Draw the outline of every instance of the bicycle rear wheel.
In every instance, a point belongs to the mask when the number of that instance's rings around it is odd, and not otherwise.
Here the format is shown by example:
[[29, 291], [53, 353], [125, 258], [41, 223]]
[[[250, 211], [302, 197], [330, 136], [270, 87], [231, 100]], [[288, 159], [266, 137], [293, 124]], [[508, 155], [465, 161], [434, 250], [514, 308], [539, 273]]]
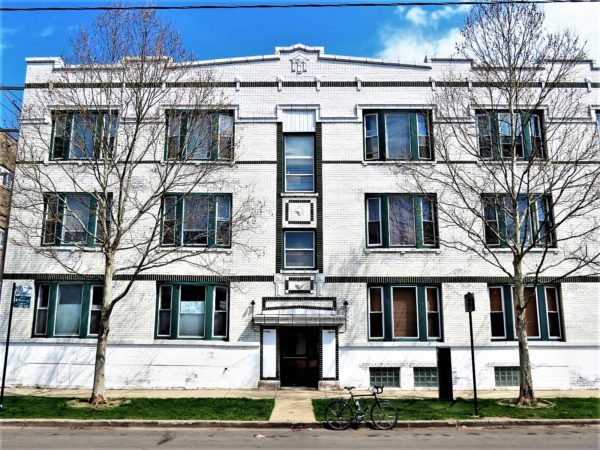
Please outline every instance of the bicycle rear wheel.
[[394, 428], [398, 420], [398, 410], [393, 404], [388, 401], [382, 401], [373, 405], [370, 414], [372, 424], [376, 429], [383, 430], [388, 430]]
[[349, 427], [354, 418], [354, 414], [352, 409], [346, 401], [341, 399], [336, 399], [329, 403], [326, 409], [325, 418], [328, 426], [334, 430], [343, 430]]

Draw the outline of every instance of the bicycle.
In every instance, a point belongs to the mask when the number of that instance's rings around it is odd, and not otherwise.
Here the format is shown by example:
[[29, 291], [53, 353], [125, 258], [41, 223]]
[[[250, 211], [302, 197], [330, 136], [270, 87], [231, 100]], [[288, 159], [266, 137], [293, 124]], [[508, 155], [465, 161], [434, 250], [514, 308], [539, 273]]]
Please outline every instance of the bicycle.
[[[398, 410], [390, 401], [382, 400], [377, 396], [383, 392], [383, 386], [376, 385], [369, 389], [370, 394], [360, 395], [354, 395], [352, 391], [356, 387], [343, 387], [348, 390], [350, 395], [350, 399], [336, 399], [329, 403], [326, 409], [325, 418], [328, 426], [334, 430], [345, 430], [352, 424], [365, 420], [365, 416], [370, 413], [371, 422], [374, 428], [381, 430], [390, 430], [396, 426], [398, 419]], [[357, 397], [369, 397], [374, 396], [374, 402], [367, 405], [364, 411]]]

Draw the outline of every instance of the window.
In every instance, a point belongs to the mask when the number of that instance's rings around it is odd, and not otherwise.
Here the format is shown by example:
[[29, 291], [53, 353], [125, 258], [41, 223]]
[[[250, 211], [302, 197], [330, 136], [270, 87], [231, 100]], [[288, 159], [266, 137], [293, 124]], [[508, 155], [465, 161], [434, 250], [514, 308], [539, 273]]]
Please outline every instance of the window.
[[12, 188], [13, 179], [13, 175], [11, 171], [10, 171], [5, 167], [0, 165], [0, 183], [4, 186], [8, 188]]
[[384, 339], [384, 322], [383, 299], [383, 287], [370, 287], [369, 290], [369, 338], [374, 339]]
[[[525, 290], [526, 305], [525, 314], [525, 328], [529, 339], [545, 340], [562, 338], [562, 330], [560, 306], [559, 291], [556, 286], [539, 286], [535, 287], [527, 286]], [[516, 318], [517, 310], [515, 288], [508, 285], [501, 286], [489, 286], [491, 333], [492, 339], [498, 339], [513, 340], [517, 339], [516, 328]]]
[[437, 232], [437, 221], [434, 195], [423, 196], [410, 194], [394, 195], [369, 195], [366, 199], [367, 233], [367, 247], [414, 247], [418, 248], [429, 247], [437, 247], [438, 243]]
[[314, 155], [315, 139], [313, 134], [284, 134], [285, 163], [285, 192], [314, 192]]
[[203, 194], [189, 194], [185, 195], [175, 194], [169, 194], [164, 198], [163, 205], [162, 240], [162, 246], [173, 246], [177, 245], [210, 247], [217, 246], [229, 247], [231, 243], [231, 197], [227, 195]]
[[103, 286], [80, 282], [53, 282], [51, 283], [41, 283], [36, 286], [36, 300], [33, 335], [37, 337], [73, 337], [84, 338], [98, 336], [103, 295]]
[[90, 310], [88, 330], [88, 335], [98, 335], [99, 331], [101, 318], [104, 289], [103, 285], [96, 285], [92, 287], [91, 293]]
[[232, 112], [190, 111], [167, 111], [166, 142], [166, 159], [200, 160], [233, 160], [234, 134], [234, 120]]
[[63, 111], [53, 113], [53, 127], [51, 157], [56, 160], [63, 159], [96, 159], [105, 157], [113, 152], [117, 134], [118, 114], [99, 111], [91, 111], [82, 113]]
[[6, 230], [0, 228], [0, 248], [3, 248], [5, 243], [6, 235]]
[[315, 233], [312, 231], [284, 231], [284, 268], [312, 269], [315, 265]]
[[495, 381], [495, 387], [514, 387], [520, 385], [520, 374], [519, 367], [494, 367]]
[[400, 367], [370, 367], [369, 370], [370, 382], [370, 386], [377, 385], [387, 387], [400, 387]]
[[229, 292], [227, 286], [195, 284], [162, 284], [158, 286], [156, 337], [171, 339], [181, 338], [194, 339], [226, 339], [228, 335], [228, 320]]
[[438, 387], [438, 377], [437, 368], [433, 367], [413, 367], [414, 383], [414, 387]]
[[491, 331], [493, 339], [506, 338], [506, 327], [504, 317], [504, 308], [503, 289], [500, 287], [489, 287], [490, 305], [490, 311]]
[[539, 158], [545, 158], [545, 145], [543, 133], [543, 121], [541, 112], [527, 113], [520, 112], [511, 114], [506, 111], [481, 111], [476, 114], [478, 137], [479, 153], [481, 158], [511, 158], [514, 152], [516, 157], [520, 159]]
[[426, 340], [442, 340], [442, 310], [440, 288], [435, 286], [399, 286], [385, 285], [368, 287], [368, 317], [369, 339], [376, 340]]
[[102, 241], [102, 229], [108, 230], [110, 226], [110, 214], [107, 210], [104, 227], [100, 227], [97, 218], [97, 200], [93, 195], [85, 193], [67, 194], [52, 194], [44, 195], [45, 209], [42, 241], [42, 245], [62, 245], [91, 246]]
[[430, 114], [426, 112], [400, 111], [389, 110], [391, 111], [366, 111], [363, 117], [365, 160], [433, 160], [432, 156]]
[[520, 226], [518, 245], [525, 246], [529, 245], [555, 247], [555, 241], [553, 237], [553, 224], [551, 212], [551, 200], [549, 196], [543, 195], [532, 195], [528, 198], [522, 195], [518, 197], [516, 207], [513, 207], [510, 198], [505, 195], [484, 194], [482, 198], [485, 242], [488, 247], [506, 247], [515, 242], [515, 222], [512, 216], [511, 212], [516, 209]]

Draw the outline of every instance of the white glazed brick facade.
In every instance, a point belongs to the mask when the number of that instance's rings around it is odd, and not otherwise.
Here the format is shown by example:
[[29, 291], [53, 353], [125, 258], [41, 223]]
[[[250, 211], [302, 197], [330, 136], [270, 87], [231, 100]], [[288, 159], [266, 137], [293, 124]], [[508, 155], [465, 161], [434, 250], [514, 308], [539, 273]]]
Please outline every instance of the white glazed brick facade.
[[[200, 62], [190, 66], [189, 71], [211, 69], [222, 82], [240, 81], [240, 87], [225, 87], [222, 91], [235, 112], [236, 162], [227, 170], [218, 174], [230, 180], [233, 207], [250, 193], [265, 206], [255, 228], [238, 239], [252, 243], [255, 252], [244, 252], [238, 248], [215, 252], [217, 270], [225, 277], [256, 277], [229, 281], [228, 341], [156, 339], [157, 281], [152, 276], [184, 275], [202, 276], [197, 267], [183, 262], [150, 273], [150, 279], [136, 281], [129, 295], [117, 305], [112, 316], [107, 361], [108, 388], [256, 388], [262, 375], [261, 365], [274, 363], [280, 371], [280, 361], [262, 362], [260, 325], [253, 324], [253, 315], [261, 316], [263, 297], [286, 297], [277, 281], [278, 224], [277, 219], [277, 125], [286, 109], [314, 110], [322, 132], [322, 189], [308, 199], [322, 204], [322, 270], [315, 289], [321, 297], [336, 297], [339, 315], [344, 301], [349, 302], [344, 323], [337, 327], [337, 380], [340, 385], [368, 386], [370, 367], [399, 367], [401, 389], [414, 389], [413, 367], [436, 367], [436, 347], [452, 348], [452, 377], [455, 390], [471, 388], [468, 316], [464, 311], [463, 294], [474, 292], [478, 308], [473, 314], [478, 384], [481, 389], [495, 389], [494, 366], [518, 366], [517, 341], [492, 341], [487, 278], [504, 276], [474, 256], [445, 248], [396, 251], [366, 249], [365, 194], [413, 192], [408, 179], [395, 176], [387, 163], [363, 163], [363, 109], [409, 109], [430, 108], [434, 84], [450, 69], [469, 77], [470, 63], [440, 60], [417, 66], [325, 55], [322, 49], [297, 45], [264, 57]], [[565, 282], [560, 286], [563, 340], [530, 342], [534, 386], [539, 389], [600, 388], [600, 284], [597, 277], [589, 282]], [[29, 308], [14, 308], [8, 376], [9, 386], [87, 387], [91, 386], [95, 346], [94, 339], [33, 337], [34, 304]], [[367, 286], [377, 284], [376, 277], [440, 277], [441, 305], [444, 338], [439, 342], [375, 341], [369, 339]], [[19, 246], [19, 230], [13, 230], [7, 254], [6, 279], [0, 304], [0, 333], [5, 337], [12, 282], [35, 284], [46, 274], [65, 273], [59, 265]], [[58, 59], [28, 59], [26, 84], [51, 82], [63, 63]], [[588, 63], [582, 63], [578, 82], [600, 83], [600, 71]], [[588, 91], [589, 115], [578, 119], [592, 124], [600, 104], [597, 87]], [[86, 274], [102, 274], [101, 255], [92, 254], [83, 259]], [[366, 87], [362, 82], [401, 81], [423, 82], [424, 86]], [[24, 106], [31, 106], [42, 89], [27, 88], [24, 97]], [[291, 72], [291, 59], [305, 57], [306, 72]], [[49, 140], [51, 127], [49, 110], [37, 118], [46, 124]], [[283, 83], [293, 81], [317, 82], [313, 86], [291, 87]], [[27, 137], [38, 124], [24, 122], [21, 133]], [[251, 81], [276, 83], [269, 87], [243, 86]], [[314, 276], [316, 271], [305, 273], [289, 271], [283, 276]], [[59, 181], [60, 190], [71, 191], [66, 181]], [[347, 82], [347, 86], [326, 86], [327, 82]], [[141, 188], [148, 176], [140, 172]], [[265, 323], [264, 329], [282, 329]], [[30, 218], [41, 226], [41, 217]], [[47, 163], [47, 171], [59, 170]], [[471, 276], [474, 281], [459, 281]], [[448, 228], [442, 232], [459, 233]]]

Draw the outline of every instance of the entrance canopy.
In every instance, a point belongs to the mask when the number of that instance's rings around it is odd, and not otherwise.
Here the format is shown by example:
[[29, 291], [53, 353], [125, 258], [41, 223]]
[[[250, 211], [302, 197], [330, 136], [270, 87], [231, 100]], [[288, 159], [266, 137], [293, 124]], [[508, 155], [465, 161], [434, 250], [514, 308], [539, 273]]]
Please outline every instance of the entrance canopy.
[[337, 326], [345, 324], [347, 307], [345, 301], [343, 305], [339, 306], [336, 297], [262, 297], [262, 311], [257, 314], [253, 312], [253, 323], [259, 325], [276, 326], [280, 325], [295, 326]]

